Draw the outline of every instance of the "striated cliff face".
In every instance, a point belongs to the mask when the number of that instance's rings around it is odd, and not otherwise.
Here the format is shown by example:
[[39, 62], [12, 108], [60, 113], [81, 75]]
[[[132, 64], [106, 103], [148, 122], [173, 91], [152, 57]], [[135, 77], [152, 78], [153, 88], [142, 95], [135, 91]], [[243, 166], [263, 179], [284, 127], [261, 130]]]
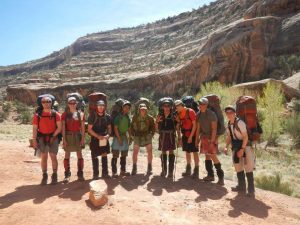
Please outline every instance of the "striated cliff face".
[[[198, 89], [203, 82], [214, 80], [218, 80], [223, 83], [239, 83], [260, 80], [268, 75], [277, 66], [274, 60], [278, 56], [288, 54], [299, 54], [300, 46], [300, 0], [240, 0], [232, 1], [227, 0], [216, 2], [206, 7], [158, 22], [134, 28], [121, 29], [89, 35], [78, 39], [75, 43], [68, 47], [41, 59], [24, 64], [0, 68], [0, 75], [4, 77], [2, 84], [10, 84], [7, 88], [7, 99], [17, 99], [29, 104], [34, 103], [37, 95], [50, 92], [62, 98], [69, 92], [78, 91], [85, 95], [94, 91], [101, 91], [129, 96], [134, 95], [138, 92], [153, 91], [161, 95], [171, 95], [178, 94], [178, 90]], [[44, 79], [44, 83], [34, 83], [24, 84], [29, 78], [39, 78]]]

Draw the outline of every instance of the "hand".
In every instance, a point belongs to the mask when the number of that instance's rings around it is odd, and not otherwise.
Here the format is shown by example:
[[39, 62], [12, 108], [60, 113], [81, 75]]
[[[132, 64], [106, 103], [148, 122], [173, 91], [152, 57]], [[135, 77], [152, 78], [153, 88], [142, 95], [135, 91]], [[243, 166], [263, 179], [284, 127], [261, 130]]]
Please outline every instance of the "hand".
[[223, 151], [225, 155], [228, 155], [228, 149], [225, 147]]
[[178, 147], [182, 147], [182, 139], [180, 139], [182, 138], [178, 139], [177, 147], [178, 145]]
[[195, 142], [195, 147], [198, 148], [199, 148], [199, 141], [197, 139]]
[[129, 141], [128, 142], [129, 146], [132, 144], [133, 140], [134, 139], [130, 136], [128, 139]]
[[85, 146], [85, 139], [83, 137], [80, 142], [80, 146], [83, 147]]
[[66, 148], [68, 144], [67, 145], [67, 141], [64, 140], [63, 143], [63, 148], [65, 149]]
[[188, 141], [189, 144], [193, 143], [192, 142], [193, 137], [189, 136]]
[[107, 140], [109, 140], [110, 136], [107, 134], [107, 135], [103, 137]]
[[38, 146], [37, 141], [38, 140], [34, 139], [32, 140], [33, 148], [36, 149], [37, 149]]
[[156, 119], [156, 123], [158, 123], [162, 121], [161, 117], [162, 118], [159, 114]]
[[123, 142], [121, 138], [118, 138], [118, 142], [121, 147], [123, 144]]
[[240, 149], [237, 153], [237, 157], [240, 158], [242, 158], [244, 154], [244, 149]]
[[58, 137], [54, 136], [50, 138], [50, 143], [49, 141], [50, 145], [54, 144], [54, 143], [57, 138]]
[[105, 139], [105, 137], [100, 135], [97, 135], [97, 137], [100, 141], [101, 140]]

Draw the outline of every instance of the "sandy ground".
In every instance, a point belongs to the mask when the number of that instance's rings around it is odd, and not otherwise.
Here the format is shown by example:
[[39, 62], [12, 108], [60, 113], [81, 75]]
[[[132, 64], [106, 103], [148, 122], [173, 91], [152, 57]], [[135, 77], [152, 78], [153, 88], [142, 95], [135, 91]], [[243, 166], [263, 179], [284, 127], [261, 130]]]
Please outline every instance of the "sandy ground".
[[[146, 158], [142, 155], [139, 160], [139, 174], [131, 177], [106, 180], [110, 202], [102, 208], [94, 208], [88, 201], [89, 184], [92, 175], [91, 164], [87, 151], [85, 155], [85, 175], [86, 181], [80, 182], [76, 180], [76, 160], [73, 155], [71, 164], [73, 174], [70, 183], [62, 184], [63, 174], [62, 162], [63, 152], [59, 152], [59, 183], [55, 185], [40, 186], [41, 173], [38, 158], [34, 157], [32, 149], [28, 148], [26, 143], [21, 143], [17, 141], [1, 141], [0, 143], [0, 172], [1, 176], [0, 183], [0, 224], [6, 225], [13, 224], [118, 224], [231, 224], [300, 224], [300, 200], [298, 199], [267, 191], [257, 190], [255, 199], [250, 199], [243, 196], [238, 196], [230, 191], [230, 187], [235, 183], [226, 180], [224, 188], [214, 184], [188, 178], [183, 179], [180, 175], [184, 166], [182, 161], [178, 164], [175, 182], [160, 177], [160, 163], [158, 158], [154, 158], [154, 176], [144, 176]], [[128, 158], [128, 171], [131, 167], [131, 159]]]

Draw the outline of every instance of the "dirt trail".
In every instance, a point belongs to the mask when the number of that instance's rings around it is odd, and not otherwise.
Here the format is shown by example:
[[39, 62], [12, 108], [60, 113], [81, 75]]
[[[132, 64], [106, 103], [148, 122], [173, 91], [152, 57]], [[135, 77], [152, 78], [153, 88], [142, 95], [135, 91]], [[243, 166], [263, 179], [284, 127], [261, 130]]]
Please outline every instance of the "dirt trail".
[[[155, 159], [153, 176], [148, 177], [141, 173], [147, 169], [142, 166], [146, 159], [141, 157], [139, 165], [139, 175], [132, 177], [106, 180], [110, 197], [110, 203], [103, 208], [95, 209], [90, 205], [88, 200], [89, 183], [91, 176], [91, 162], [88, 155], [85, 155], [85, 176], [87, 180], [83, 182], [76, 181], [76, 161], [72, 157], [72, 178], [69, 184], [60, 183], [56, 185], [39, 186], [41, 175], [38, 159], [33, 156], [32, 150], [23, 143], [8, 141], [0, 141], [0, 172], [1, 176], [0, 183], [0, 224], [58, 224], [149, 224], [258, 224], [300, 224], [300, 200], [271, 192], [257, 190], [257, 199], [249, 199], [245, 197], [238, 197], [230, 191], [230, 186], [235, 184], [227, 180], [224, 187], [193, 180], [189, 178], [183, 179], [179, 175], [184, 165], [179, 165], [180, 169], [177, 170], [177, 177], [174, 182], [159, 177], [159, 159]], [[63, 179], [62, 157], [62, 150], [59, 154], [60, 165], [59, 172], [59, 179]], [[131, 168], [130, 158], [128, 168]]]

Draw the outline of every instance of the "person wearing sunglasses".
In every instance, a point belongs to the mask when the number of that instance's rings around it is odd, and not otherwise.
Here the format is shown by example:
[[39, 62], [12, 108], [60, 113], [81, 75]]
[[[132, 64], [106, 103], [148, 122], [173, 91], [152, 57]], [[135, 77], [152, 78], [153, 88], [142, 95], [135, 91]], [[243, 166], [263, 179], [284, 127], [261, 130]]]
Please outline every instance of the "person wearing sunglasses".
[[52, 166], [53, 172], [51, 178], [52, 179], [51, 183], [56, 185], [57, 181], [57, 171], [58, 167], [57, 156], [59, 144], [58, 136], [61, 132], [62, 127], [61, 122], [61, 118], [60, 114], [52, 109], [53, 103], [51, 97], [44, 97], [41, 101], [42, 105], [42, 109], [41, 113], [36, 112], [33, 117], [33, 147], [40, 150], [41, 154], [41, 168], [43, 173], [43, 177], [41, 182], [41, 186], [47, 184], [48, 176], [47, 172], [47, 168], [48, 154], [50, 157], [52, 162]]
[[84, 180], [83, 172], [84, 160], [82, 156], [82, 149], [84, 148], [85, 140], [85, 120], [84, 113], [77, 109], [77, 101], [75, 97], [70, 97], [67, 101], [66, 111], [62, 115], [62, 127], [63, 143], [63, 147], [65, 151], [64, 166], [65, 172], [65, 176], [64, 183], [67, 183], [69, 180], [71, 175], [70, 166], [70, 156], [71, 152], [76, 152], [77, 156], [77, 166], [78, 170], [77, 172], [78, 180]]
[[228, 126], [226, 130], [226, 146], [224, 150], [225, 154], [227, 154], [227, 149], [231, 144], [232, 152], [232, 156], [234, 165], [238, 180], [238, 185], [232, 188], [232, 191], [237, 192], [242, 194], [246, 194], [246, 190], [245, 171], [246, 175], [248, 184], [248, 191], [247, 196], [253, 198], [255, 197], [254, 180], [254, 176], [253, 174], [255, 162], [254, 152], [248, 140], [247, 126], [246, 126], [245, 122], [237, 117], [235, 108], [229, 104], [225, 109], [226, 116], [228, 120]]

